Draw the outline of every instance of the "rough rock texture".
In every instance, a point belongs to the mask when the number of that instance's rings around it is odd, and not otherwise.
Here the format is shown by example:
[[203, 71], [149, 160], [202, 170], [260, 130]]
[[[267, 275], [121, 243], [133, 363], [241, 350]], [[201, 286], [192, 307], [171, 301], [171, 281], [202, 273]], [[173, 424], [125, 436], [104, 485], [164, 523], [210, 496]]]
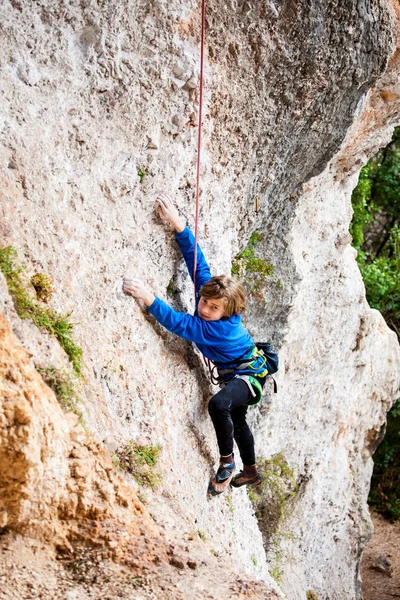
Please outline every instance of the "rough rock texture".
[[53, 393], [43, 382], [4, 317], [0, 315], [0, 461], [1, 469], [0, 492], [0, 598], [6, 600], [17, 598], [39, 598], [91, 600], [99, 597], [137, 599], [137, 588], [141, 588], [142, 597], [151, 600], [167, 597], [171, 600], [200, 599], [206, 596], [213, 599], [242, 597], [251, 600], [277, 600], [278, 596], [262, 582], [251, 581], [230, 563], [210, 554], [210, 549], [198, 539], [186, 541], [177, 535], [173, 545], [158, 528], [132, 489], [125, 484], [114, 468], [110, 458], [82, 427], [73, 413], [64, 415]]
[[365, 300], [364, 288], [355, 260], [355, 252], [349, 244], [348, 225], [350, 216], [348, 199], [357, 180], [350, 178], [346, 183], [334, 181], [335, 171], [328, 170], [308, 184], [298, 204], [292, 232], [294, 253], [298, 271], [302, 276], [289, 318], [289, 329], [283, 349], [284, 371], [280, 379], [280, 396], [268, 420], [260, 428], [260, 440], [269, 438], [269, 452], [280, 451], [285, 438], [284, 450], [300, 476], [300, 499], [289, 529], [294, 537], [285, 544], [288, 556], [302, 556], [290, 565], [290, 573], [285, 588], [289, 598], [297, 598], [299, 580], [325, 598], [330, 597], [326, 582], [344, 598], [360, 597], [360, 583], [354, 573], [361, 550], [372, 531], [372, 527], [366, 503], [373, 466], [371, 456], [380, 440], [386, 414], [396, 393], [399, 379], [399, 355], [397, 338], [394, 332], [389, 332], [380, 313], [369, 308]]
[[[0, 231], [5, 243], [15, 245], [27, 266], [27, 276], [39, 269], [54, 277], [57, 290], [51, 305], [64, 312], [72, 311], [85, 360], [86, 419], [97, 441], [111, 449], [131, 439], [144, 443], [162, 443], [162, 489], [148, 497], [150, 511], [160, 526], [180, 537], [201, 531], [221, 556], [232, 556], [249, 574], [273, 584], [268, 571], [281, 572], [280, 585], [290, 600], [304, 599], [306, 591], [312, 588], [319, 598], [359, 599], [358, 562], [371, 527], [365, 502], [376, 441], [399, 385], [399, 353], [396, 339], [376, 312], [369, 310], [347, 230], [351, 217], [350, 196], [361, 162], [387, 138], [398, 117], [397, 60], [394, 54], [396, 6], [382, 0], [321, 1], [208, 2], [208, 24], [200, 240], [215, 272], [229, 272], [233, 256], [244, 247], [254, 229], [265, 233], [256, 250], [276, 267], [273, 275], [255, 294], [249, 281], [248, 327], [258, 339], [272, 338], [281, 348], [280, 394], [251, 412], [259, 454], [268, 458], [282, 451], [301, 485], [277, 553], [265, 556], [261, 535], [245, 490], [209, 501], [205, 492], [217, 453], [205, 403], [212, 391], [197, 353], [186, 343], [165, 332], [121, 291], [121, 278], [127, 271], [143, 278], [165, 299], [171, 277], [179, 293], [170, 300], [175, 307], [190, 311], [193, 291], [179, 259], [173, 236], [154, 214], [154, 195], [161, 187], [172, 192], [183, 215], [192, 223], [198, 104], [199, 7], [196, 2], [167, 2], [4, 2], [1, 9], [1, 211]], [[35, 365], [67, 362], [55, 341], [18, 318], [5, 291], [2, 308]], [[22, 502], [15, 493], [18, 518], [10, 524], [18, 530], [24, 524]], [[60, 497], [49, 485], [48, 507]], [[365, 92], [378, 81], [366, 100]]]
[[137, 542], [146, 535], [148, 557], [156, 556], [153, 538], [157, 541], [160, 537], [157, 529], [133, 490], [124, 484], [104, 450], [85, 431], [74, 413], [64, 415], [53, 393], [45, 384], [30, 362], [26, 351], [22, 349], [4, 317], [0, 315], [0, 455], [1, 471], [0, 494], [0, 525], [4, 532], [9, 529], [51, 542], [60, 547], [70, 548], [70, 541], [88, 542], [100, 548], [104, 546], [105, 554], [120, 558], [127, 552], [137, 552]]
[[252, 580], [240, 573], [236, 564], [204, 552], [203, 542], [189, 541], [180, 558], [171, 558], [170, 563], [161, 562], [155, 565], [143, 556], [136, 555], [125, 564], [102, 559], [98, 551], [88, 548], [77, 549], [72, 555], [58, 557], [57, 561], [49, 548], [31, 539], [10, 533], [0, 538], [0, 599], [5, 600], [45, 598], [51, 600], [120, 600], [157, 600], [166, 598], [170, 600], [202, 600], [206, 598], [210, 600], [279, 600], [278, 596], [261, 581]]
[[[376, 84], [368, 93], [362, 108], [360, 118], [356, 120], [346, 138], [344, 146], [335, 160], [335, 166], [337, 170], [336, 179], [340, 179], [345, 175], [356, 172], [363, 166], [370, 156], [380, 148], [388, 144], [392, 136], [394, 126], [398, 125], [400, 117], [400, 103], [399, 68], [400, 52], [398, 47], [388, 63], [386, 71]], [[400, 6], [398, 2], [394, 2], [397, 18], [400, 18]], [[399, 35], [398, 20], [396, 27], [397, 39]]]

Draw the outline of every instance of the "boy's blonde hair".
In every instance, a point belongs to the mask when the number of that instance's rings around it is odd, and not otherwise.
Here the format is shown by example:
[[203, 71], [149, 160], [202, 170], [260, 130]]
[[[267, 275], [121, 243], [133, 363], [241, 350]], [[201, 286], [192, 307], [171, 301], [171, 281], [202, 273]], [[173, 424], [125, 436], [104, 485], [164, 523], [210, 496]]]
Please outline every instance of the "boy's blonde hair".
[[245, 294], [242, 286], [232, 278], [225, 275], [212, 277], [200, 290], [200, 295], [207, 299], [223, 299], [225, 306], [225, 316], [229, 318], [234, 314], [240, 315], [245, 310], [246, 304]]

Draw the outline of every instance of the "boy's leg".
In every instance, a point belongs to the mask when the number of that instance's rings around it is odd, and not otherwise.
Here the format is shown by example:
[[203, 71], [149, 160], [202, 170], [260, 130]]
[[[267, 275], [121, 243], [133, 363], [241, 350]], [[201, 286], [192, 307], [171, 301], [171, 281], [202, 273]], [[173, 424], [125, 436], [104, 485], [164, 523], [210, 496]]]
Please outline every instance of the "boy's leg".
[[231, 486], [238, 487], [248, 484], [257, 485], [261, 483], [261, 477], [256, 467], [255, 460], [254, 437], [246, 421], [247, 405], [233, 408], [231, 414], [234, 425], [234, 437], [238, 447], [243, 464], [243, 470], [236, 475], [231, 482]]
[[246, 420], [248, 406], [243, 406], [232, 408], [231, 415], [234, 426], [234, 438], [238, 447], [241, 458], [244, 465], [255, 465], [255, 459], [254, 438], [252, 433]]
[[211, 398], [208, 408], [216, 433], [219, 448], [221, 457], [230, 458], [233, 452], [234, 426], [231, 414], [234, 409], [247, 403], [249, 399], [250, 392], [246, 383], [240, 379], [234, 379]]

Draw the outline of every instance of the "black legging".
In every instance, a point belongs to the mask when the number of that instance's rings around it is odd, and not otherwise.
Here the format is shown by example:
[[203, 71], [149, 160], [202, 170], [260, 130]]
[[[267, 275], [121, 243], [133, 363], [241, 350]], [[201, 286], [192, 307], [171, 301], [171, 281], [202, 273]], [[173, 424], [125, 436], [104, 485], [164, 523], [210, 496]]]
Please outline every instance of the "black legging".
[[249, 388], [245, 381], [236, 378], [231, 381], [214, 396], [211, 399], [208, 406], [209, 413], [214, 425], [218, 444], [221, 456], [229, 456], [233, 451], [233, 438], [236, 441], [243, 464], [249, 466], [255, 464], [254, 438], [246, 421], [247, 405], [251, 397], [251, 393]]

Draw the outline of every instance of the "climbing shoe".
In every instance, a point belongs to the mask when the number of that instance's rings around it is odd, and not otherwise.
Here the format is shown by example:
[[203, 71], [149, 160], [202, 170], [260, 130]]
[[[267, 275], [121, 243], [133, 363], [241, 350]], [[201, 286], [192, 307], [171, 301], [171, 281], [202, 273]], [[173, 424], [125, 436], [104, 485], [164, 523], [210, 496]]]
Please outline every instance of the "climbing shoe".
[[243, 471], [241, 471], [233, 477], [230, 483], [230, 485], [236, 488], [243, 487], [241, 486], [248, 485], [257, 486], [261, 484], [262, 481], [262, 477], [259, 473], [255, 476], [249, 478], [244, 475]]
[[235, 464], [233, 460], [232, 462], [228, 463], [220, 463], [219, 467], [215, 476], [208, 486], [208, 491], [213, 497], [222, 493], [228, 488], [232, 478], [235, 468]]
[[235, 462], [225, 464], [223, 463], [220, 464], [216, 474], [216, 480], [218, 483], [222, 483], [231, 478], [235, 469]]

